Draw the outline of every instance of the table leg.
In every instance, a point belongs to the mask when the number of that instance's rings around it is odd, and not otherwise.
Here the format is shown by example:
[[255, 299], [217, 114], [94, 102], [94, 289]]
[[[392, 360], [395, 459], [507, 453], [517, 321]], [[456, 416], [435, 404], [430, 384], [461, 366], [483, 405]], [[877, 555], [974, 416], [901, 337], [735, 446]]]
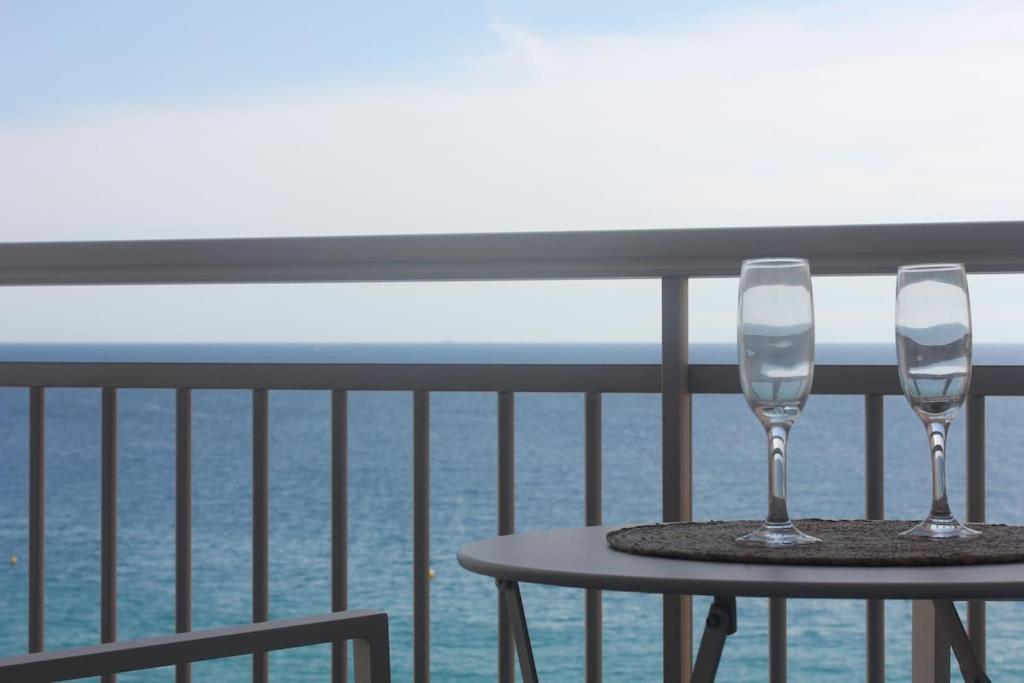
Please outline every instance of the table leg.
[[737, 629], [736, 608], [735, 596], [716, 596], [709, 610], [690, 683], [712, 683], [715, 678], [727, 636], [735, 633]]
[[933, 600], [936, 621], [945, 632], [949, 640], [959, 665], [965, 683], [991, 683], [990, 679], [983, 670], [954, 605], [951, 600]]
[[517, 582], [500, 579], [496, 579], [496, 584], [509, 613], [510, 622], [519, 662], [523, 683], [538, 683], [538, 678], [519, 586]]

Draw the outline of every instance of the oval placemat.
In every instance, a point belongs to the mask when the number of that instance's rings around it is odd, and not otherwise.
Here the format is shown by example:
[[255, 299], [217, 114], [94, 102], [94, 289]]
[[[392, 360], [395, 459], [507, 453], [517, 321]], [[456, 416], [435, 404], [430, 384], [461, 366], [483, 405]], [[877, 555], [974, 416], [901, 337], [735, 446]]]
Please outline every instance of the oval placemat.
[[794, 521], [799, 529], [820, 539], [822, 543], [780, 548], [737, 543], [735, 539], [758, 528], [762, 522], [748, 520], [668, 523], [637, 526], [618, 529], [607, 534], [608, 545], [615, 550], [634, 554], [692, 560], [751, 563], [858, 566], [926, 566], [983, 564], [1024, 562], [1024, 527], [998, 524], [969, 524], [983, 533], [970, 539], [933, 540], [899, 537], [899, 533], [915, 525], [917, 521], [894, 521], [802, 519]]

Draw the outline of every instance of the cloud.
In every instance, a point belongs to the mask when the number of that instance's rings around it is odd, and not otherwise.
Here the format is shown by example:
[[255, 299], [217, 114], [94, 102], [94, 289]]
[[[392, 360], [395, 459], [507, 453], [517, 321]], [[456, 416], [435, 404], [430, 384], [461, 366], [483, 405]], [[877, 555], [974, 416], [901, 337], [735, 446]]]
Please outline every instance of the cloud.
[[[0, 239], [5, 241], [74, 239], [390, 233], [1003, 219], [1021, 218], [1024, 204], [1017, 170], [1024, 152], [1024, 88], [1024, 4], [915, 2], [898, 4], [834, 3], [771, 9], [720, 10], [689, 25], [662, 27], [644, 34], [551, 35], [495, 21], [493, 50], [464, 59], [461, 70], [414, 82], [382, 82], [372, 86], [325, 85], [312, 91], [260, 92], [209, 102], [160, 106], [132, 105], [72, 112], [57, 120], [0, 125]], [[711, 322], [724, 299], [707, 311], [716, 337], [727, 333], [728, 321]]]
[[1024, 90], [1015, 85], [1024, 69], [1024, 5], [926, 3], [893, 7], [833, 4], [818, 8], [717, 14], [697, 24], [647, 35], [549, 36], [496, 22], [497, 48], [466, 62], [464, 71], [427, 82], [344, 88], [327, 85], [315, 92], [258, 93], [217, 103], [160, 107], [134, 106], [71, 114], [60, 120], [0, 127], [0, 184], [4, 189], [2, 236], [5, 240], [546, 229], [1006, 218], [1021, 216], [1024, 200], [1014, 172], [1024, 149]]

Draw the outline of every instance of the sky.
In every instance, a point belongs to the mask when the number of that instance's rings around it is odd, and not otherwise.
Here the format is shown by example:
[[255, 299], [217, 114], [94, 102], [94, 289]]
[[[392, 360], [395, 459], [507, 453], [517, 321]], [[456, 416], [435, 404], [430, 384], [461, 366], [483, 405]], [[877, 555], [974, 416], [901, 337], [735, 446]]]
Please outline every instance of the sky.
[[[1024, 219], [1020, 166], [1024, 153], [1024, 2], [820, 2], [447, 2], [443, 3], [39, 2], [4, 0], [0, 13], [0, 241], [124, 239], [650, 228], [1007, 219]], [[0, 289], [1, 341], [658, 341], [658, 285], [648, 281], [585, 282]], [[815, 279], [819, 341], [892, 341], [893, 278]], [[1024, 291], [1021, 277], [971, 277], [978, 341], [1024, 341], [1024, 316], [1011, 307]], [[696, 281], [691, 290], [694, 341], [732, 341], [735, 337], [735, 280]]]

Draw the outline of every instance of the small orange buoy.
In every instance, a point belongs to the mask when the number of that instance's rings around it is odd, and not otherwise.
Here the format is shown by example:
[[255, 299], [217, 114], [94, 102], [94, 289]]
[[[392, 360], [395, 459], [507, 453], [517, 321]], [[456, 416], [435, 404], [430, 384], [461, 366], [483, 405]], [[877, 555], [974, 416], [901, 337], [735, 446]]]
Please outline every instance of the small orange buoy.
[[428, 578], [429, 580], [433, 580], [435, 578], [436, 574], [435, 570], [433, 568], [429, 568], [428, 571]]
[[12, 567], [18, 563], [18, 557], [15, 553], [10, 556], [9, 562]]

